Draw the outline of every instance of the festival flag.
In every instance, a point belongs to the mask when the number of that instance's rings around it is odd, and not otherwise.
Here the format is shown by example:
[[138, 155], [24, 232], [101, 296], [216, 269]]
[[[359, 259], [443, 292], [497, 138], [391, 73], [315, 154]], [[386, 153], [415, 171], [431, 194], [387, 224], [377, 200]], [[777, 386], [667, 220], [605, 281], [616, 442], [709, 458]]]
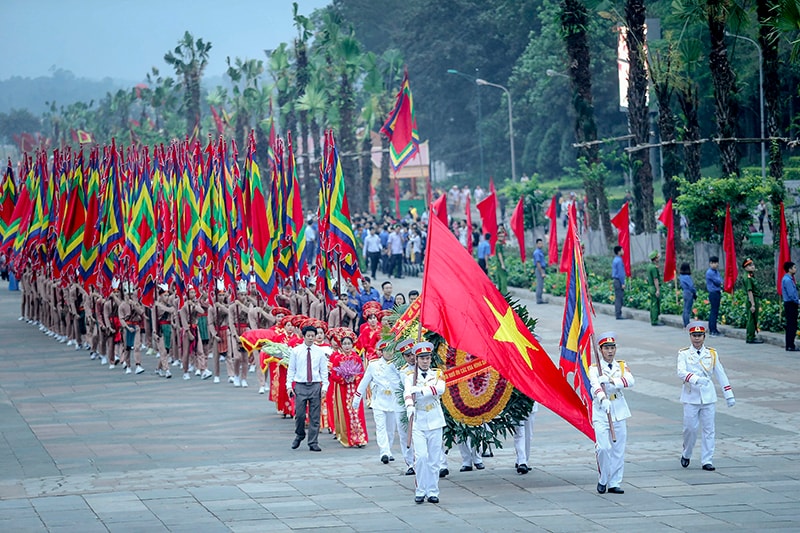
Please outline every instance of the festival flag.
[[580, 399], [571, 388], [537, 340], [476, 263], [443, 223], [434, 216], [430, 219], [423, 285], [420, 321], [423, 326], [442, 335], [450, 346], [470, 353], [486, 361], [523, 393], [552, 410], [593, 440], [594, 433], [588, 413]]
[[497, 196], [495, 192], [491, 192], [488, 196], [475, 205], [480, 214], [482, 221], [482, 234], [491, 233], [490, 241], [491, 255], [495, 255], [495, 247], [497, 240], [497, 233], [498, 229], [497, 218]]
[[571, 271], [574, 259], [574, 253], [573, 248], [578, 241], [576, 231], [577, 224], [576, 213], [575, 209], [569, 209], [567, 212], [568, 224], [568, 232], [563, 244], [561, 257], [559, 267], [559, 272], [569, 272]]
[[[467, 194], [465, 205], [466, 226], [467, 230], [467, 250], [471, 255], [473, 251], [472, 222], [470, 200], [470, 196]], [[442, 198], [446, 198], [446, 195], [442, 195]]]
[[783, 267], [784, 263], [791, 260], [791, 255], [788, 240], [788, 236], [783, 201], [780, 204], [780, 225], [779, 248], [779, 256], [777, 272], [777, 293], [782, 296], [782, 287]]
[[141, 303], [146, 306], [151, 306], [155, 298], [155, 286], [158, 275], [156, 265], [157, 240], [155, 214], [153, 202], [153, 188], [151, 168], [151, 164], [147, 147], [144, 147], [144, 154], [139, 182], [135, 196], [131, 206], [131, 223], [127, 231], [129, 246], [132, 247], [136, 278], [135, 281], [138, 287]]
[[626, 274], [629, 278], [631, 275], [630, 242], [629, 204], [626, 201], [620, 210], [610, 221], [613, 226], [617, 228], [618, 232], [618, 244], [622, 247], [623, 253], [622, 259]]
[[395, 106], [381, 130], [388, 138], [390, 142], [390, 157], [392, 166], [395, 172], [401, 169], [419, 150], [419, 139], [413, 106], [413, 100], [408, 78], [408, 72], [406, 68], [400, 90], [397, 95]]
[[665, 252], [664, 273], [663, 277], [665, 283], [671, 281], [676, 277], [676, 259], [675, 250], [674, 227], [674, 216], [672, 204], [671, 197], [667, 202], [658, 220], [667, 228], [667, 234], [665, 246]]
[[92, 135], [88, 132], [78, 129], [79, 130], [71, 129], [71, 136], [74, 143], [82, 145], [83, 144], [89, 144], [93, 142]]
[[587, 408], [587, 413], [591, 413], [592, 398], [588, 372], [591, 362], [592, 336], [594, 332], [592, 320], [593, 310], [586, 280], [580, 243], [578, 239], [574, 219], [570, 218], [564, 249], [570, 252], [570, 267], [567, 273], [566, 293], [560, 345], [561, 349], [559, 364], [562, 374], [570, 381], [569, 375], [572, 374], [571, 385], [577, 391]]
[[250, 203], [252, 210], [251, 214], [252, 242], [252, 269], [257, 287], [262, 296], [269, 301], [273, 301], [276, 291], [274, 264], [273, 238], [270, 232], [270, 223], [268, 219], [267, 204], [259, 167], [255, 159], [256, 148], [254, 133], [251, 131], [248, 149], [245, 164], [245, 173], [251, 186], [251, 199]]
[[82, 247], [86, 222], [86, 202], [84, 197], [83, 154], [82, 150], [77, 155], [72, 170], [69, 182], [65, 213], [59, 224], [56, 249], [54, 277], [59, 277], [60, 273], [68, 269], [77, 273]]
[[548, 264], [557, 264], [559, 259], [558, 252], [557, 223], [557, 199], [554, 194], [549, 207], [545, 215], [550, 221], [548, 236]]
[[80, 277], [85, 288], [93, 284], [96, 278], [96, 267], [98, 256], [99, 231], [101, 222], [99, 218], [100, 198], [100, 174], [99, 149], [95, 148], [90, 153], [87, 171], [88, 175], [86, 186], [86, 203], [85, 224], [81, 249], [79, 272]]
[[723, 250], [725, 254], [725, 274], [723, 284], [723, 290], [731, 294], [733, 293], [738, 274], [738, 269], [735, 246], [735, 239], [733, 231], [729, 203], [726, 207], [726, 214], [724, 226]]
[[286, 207], [287, 211], [288, 233], [292, 242], [292, 251], [294, 258], [295, 271], [300, 277], [301, 282], [309, 273], [310, 250], [306, 248], [305, 228], [301, 197], [301, 191], [290, 133], [287, 133], [288, 148], [287, 159], [287, 187]]
[[116, 271], [117, 263], [121, 255], [125, 237], [125, 223], [127, 219], [127, 207], [123, 193], [123, 184], [125, 180], [120, 163], [120, 155], [117, 150], [115, 142], [112, 138], [112, 145], [109, 150], [105, 175], [105, 190], [103, 195], [100, 221], [102, 226], [99, 235], [98, 267], [100, 268], [98, 275], [102, 275], [104, 287], [109, 287]]
[[442, 194], [438, 199], [431, 204], [431, 214], [436, 217], [440, 219], [447, 227], [449, 224], [446, 199], [446, 194]]
[[222, 135], [224, 132], [224, 124], [213, 105], [209, 106], [216, 127], [219, 135]]
[[5, 237], [12, 223], [12, 219], [17, 199], [17, 192], [11, 160], [9, 157], [8, 164], [0, 190], [0, 247], [5, 240]]
[[526, 252], [524, 240], [524, 199], [521, 197], [511, 216], [510, 223], [510, 228], [514, 233], [517, 239], [520, 250], [521, 261], [524, 263], [526, 259]]

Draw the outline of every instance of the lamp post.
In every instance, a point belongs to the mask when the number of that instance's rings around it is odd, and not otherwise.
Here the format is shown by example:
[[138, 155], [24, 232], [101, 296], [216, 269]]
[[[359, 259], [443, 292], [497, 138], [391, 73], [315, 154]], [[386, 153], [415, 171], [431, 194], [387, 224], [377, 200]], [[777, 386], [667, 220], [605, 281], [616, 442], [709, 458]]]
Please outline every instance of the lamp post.
[[567, 75], [552, 69], [547, 69], [545, 74], [549, 77], [563, 77], [569, 79], [571, 78]]
[[724, 35], [731, 37], [744, 40], [754, 45], [758, 51], [759, 63], [759, 82], [760, 104], [760, 121], [761, 153], [762, 181], [766, 181], [766, 166], [765, 135], [764, 99], [763, 82], [763, 59], [762, 50], [759, 44], [754, 40], [744, 36], [732, 34], [726, 30]]
[[478, 77], [474, 82], [478, 85], [495, 87], [503, 90], [506, 94], [508, 101], [509, 127], [510, 152], [511, 154], [511, 163], [512, 181], [516, 181], [515, 159], [514, 144], [513, 123], [512, 102], [510, 93], [507, 88], [501, 85], [489, 82]]
[[[480, 179], [483, 183], [484, 174], [484, 160], [482, 143], [481, 124], [481, 103], [480, 98], [479, 87], [476, 83], [477, 118], [476, 129], [478, 137], [479, 150], [480, 168]], [[475, 79], [455, 69], [448, 69], [446, 73], [461, 76], [473, 84]], [[477, 76], [478, 71], [477, 67], [475, 70]]]

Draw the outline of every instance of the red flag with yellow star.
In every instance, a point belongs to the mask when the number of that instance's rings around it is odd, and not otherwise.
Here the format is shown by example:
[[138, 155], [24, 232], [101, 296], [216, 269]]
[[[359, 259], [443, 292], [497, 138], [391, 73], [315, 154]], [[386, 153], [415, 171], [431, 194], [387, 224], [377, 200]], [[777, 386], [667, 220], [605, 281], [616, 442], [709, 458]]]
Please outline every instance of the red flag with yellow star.
[[420, 317], [423, 326], [442, 335], [451, 346], [466, 351], [486, 361], [523, 393], [550, 409], [594, 441], [594, 432], [586, 409], [581, 400], [532, 334], [477, 264], [448, 229], [437, 217], [430, 217]]

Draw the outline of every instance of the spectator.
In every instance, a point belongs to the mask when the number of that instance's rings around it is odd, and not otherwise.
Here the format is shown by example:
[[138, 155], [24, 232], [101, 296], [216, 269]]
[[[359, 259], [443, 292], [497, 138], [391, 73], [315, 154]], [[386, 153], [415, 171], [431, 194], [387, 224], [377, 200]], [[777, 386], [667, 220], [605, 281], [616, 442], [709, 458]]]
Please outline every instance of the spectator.
[[684, 302], [682, 319], [684, 327], [687, 327], [692, 316], [692, 310], [695, 298], [697, 296], [694, 284], [691, 275], [690, 264], [685, 262], [680, 265], [680, 273], [679, 277], [680, 285], [683, 291], [683, 302]]

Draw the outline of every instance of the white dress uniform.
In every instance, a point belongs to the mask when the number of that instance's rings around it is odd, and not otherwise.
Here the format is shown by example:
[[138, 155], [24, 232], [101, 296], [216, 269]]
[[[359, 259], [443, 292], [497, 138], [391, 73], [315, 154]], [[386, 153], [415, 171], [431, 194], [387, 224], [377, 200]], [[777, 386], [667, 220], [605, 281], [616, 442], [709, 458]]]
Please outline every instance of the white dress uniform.
[[[598, 367], [592, 364], [588, 372], [592, 390], [593, 404], [592, 420], [596, 436], [596, 450], [599, 473], [598, 484], [607, 486], [611, 488], [619, 488], [622, 481], [624, 469], [624, 457], [627, 435], [626, 420], [631, 414], [623, 394], [623, 389], [633, 387], [634, 379], [625, 362], [615, 360], [610, 363], [600, 360], [601, 373], [609, 377], [605, 393], [600, 385]], [[601, 400], [607, 397], [610, 402], [610, 412], [616, 438], [616, 443], [611, 440], [607, 413], [601, 405]]]
[[[683, 430], [683, 458], [690, 459], [697, 437], [698, 426], [702, 426], [701, 456], [701, 465], [712, 465], [715, 446], [715, 404], [717, 396], [712, 377], [719, 383], [723, 390], [723, 394], [729, 406], [733, 406], [735, 402], [730, 383], [715, 349], [703, 345], [699, 350], [691, 346], [679, 350], [677, 360], [677, 375], [683, 383], [681, 398], [684, 407]], [[698, 385], [698, 379], [701, 383], [708, 380], [704, 386]]]
[[514, 441], [516, 456], [517, 469], [521, 465], [529, 466], [528, 463], [530, 456], [531, 442], [536, 414], [538, 410], [538, 402], [534, 402], [531, 413], [515, 428]]
[[414, 371], [408, 372], [404, 381], [404, 397], [406, 407], [415, 407], [412, 431], [412, 437], [415, 459], [414, 467], [416, 474], [416, 496], [429, 497], [434, 496], [438, 498], [439, 492], [438, 482], [439, 478], [440, 457], [442, 453], [442, 429], [446, 424], [441, 405], [441, 397], [445, 390], [444, 376], [440, 369], [433, 368], [423, 371], [417, 368], [416, 394], [413, 394]]
[[[393, 458], [391, 450], [394, 442], [395, 434], [399, 434], [401, 443], [404, 439], [400, 429], [400, 418], [404, 408], [398, 399], [397, 392], [401, 385], [402, 381], [399, 370], [391, 361], [380, 358], [370, 362], [357, 390], [354, 404], [359, 403], [369, 387], [371, 391], [371, 403], [376, 432], [376, 439], [379, 450], [379, 457]], [[401, 444], [401, 448], [405, 445]]]

